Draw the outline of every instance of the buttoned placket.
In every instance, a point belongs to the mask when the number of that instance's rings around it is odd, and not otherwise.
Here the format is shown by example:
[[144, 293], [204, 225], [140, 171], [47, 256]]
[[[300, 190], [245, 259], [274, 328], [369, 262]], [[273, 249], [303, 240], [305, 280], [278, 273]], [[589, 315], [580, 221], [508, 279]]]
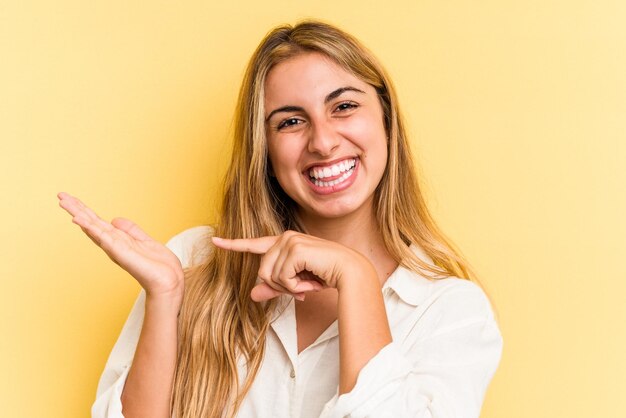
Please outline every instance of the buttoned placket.
[[295, 311], [295, 307], [292, 296], [282, 295], [278, 305], [276, 313], [270, 325], [278, 338], [289, 360], [289, 365], [285, 370], [285, 384], [288, 389], [289, 397], [289, 415], [293, 417], [297, 410], [297, 378], [298, 366], [297, 337]]
[[[300, 372], [301, 366], [307, 362], [317, 363], [323, 352], [321, 345], [330, 339], [338, 336], [338, 322], [334, 321], [313, 343], [300, 353], [297, 352], [297, 327], [295, 311], [295, 304], [293, 298], [287, 295], [283, 295], [279, 304], [278, 316], [275, 316], [271, 325], [286, 353], [290, 363], [286, 377], [290, 395], [289, 409], [291, 417], [298, 417], [303, 395], [301, 392], [306, 390], [306, 387], [300, 388], [300, 383], [306, 380], [306, 376], [302, 376]], [[281, 307], [284, 307], [284, 311], [280, 312]]]

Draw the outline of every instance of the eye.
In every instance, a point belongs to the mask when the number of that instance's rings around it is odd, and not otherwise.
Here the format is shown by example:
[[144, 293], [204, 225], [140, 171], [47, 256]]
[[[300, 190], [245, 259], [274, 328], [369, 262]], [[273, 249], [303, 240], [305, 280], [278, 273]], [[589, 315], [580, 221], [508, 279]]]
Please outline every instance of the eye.
[[286, 127], [289, 127], [294, 126], [300, 123], [302, 123], [302, 120], [295, 118], [289, 118], [284, 120], [277, 125], [277, 130], [280, 130]]
[[358, 104], [353, 102], [347, 101], [349, 102], [343, 102], [336, 106], [335, 110], [341, 112], [356, 108], [358, 107]]

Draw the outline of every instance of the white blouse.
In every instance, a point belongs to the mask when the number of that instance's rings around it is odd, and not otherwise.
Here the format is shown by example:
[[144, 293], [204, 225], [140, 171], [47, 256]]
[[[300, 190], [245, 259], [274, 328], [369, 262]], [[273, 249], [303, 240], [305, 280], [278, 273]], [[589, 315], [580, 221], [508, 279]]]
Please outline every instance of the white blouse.
[[[267, 335], [265, 357], [258, 374], [238, 413], [241, 418], [283, 418], [291, 417], [312, 418], [369, 417], [478, 418], [487, 388], [498, 366], [501, 356], [503, 341], [487, 297], [475, 283], [455, 277], [438, 280], [430, 280], [399, 266], [384, 284], [382, 290], [393, 341], [382, 349], [363, 367], [351, 392], [338, 396], [339, 374], [339, 342], [337, 321], [330, 325], [313, 344], [298, 354], [294, 301], [290, 295], [280, 296], [285, 310], [278, 310]], [[145, 294], [142, 290], [110, 355], [99, 382], [96, 400], [92, 408], [92, 417], [122, 418], [121, 393], [133, 359], [143, 320]], [[166, 245], [180, 258], [183, 267], [199, 261], [190, 255], [195, 243], [205, 243], [210, 227], [201, 226], [186, 230], [172, 238]], [[432, 264], [432, 260], [415, 245], [411, 248], [424, 260]], [[239, 375], [244, 376], [242, 366]]]

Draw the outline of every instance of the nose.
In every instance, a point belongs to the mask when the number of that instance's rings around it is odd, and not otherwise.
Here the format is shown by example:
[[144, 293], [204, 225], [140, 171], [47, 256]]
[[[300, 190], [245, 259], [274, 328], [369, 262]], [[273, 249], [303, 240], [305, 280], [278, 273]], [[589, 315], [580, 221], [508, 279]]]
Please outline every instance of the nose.
[[341, 138], [340, 134], [335, 130], [331, 124], [326, 121], [317, 121], [313, 124], [310, 134], [308, 144], [308, 151], [312, 153], [316, 153], [324, 157], [332, 155], [339, 145]]

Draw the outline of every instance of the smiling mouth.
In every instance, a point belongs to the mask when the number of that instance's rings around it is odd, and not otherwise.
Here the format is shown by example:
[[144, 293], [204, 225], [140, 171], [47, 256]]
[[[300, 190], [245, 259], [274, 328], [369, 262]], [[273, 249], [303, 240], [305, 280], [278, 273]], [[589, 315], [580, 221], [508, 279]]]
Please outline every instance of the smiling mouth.
[[339, 185], [349, 179], [354, 174], [357, 162], [357, 158], [349, 158], [339, 162], [330, 166], [320, 167], [314, 167], [308, 170], [308, 176], [310, 181], [316, 186], [322, 188], [330, 188]]

